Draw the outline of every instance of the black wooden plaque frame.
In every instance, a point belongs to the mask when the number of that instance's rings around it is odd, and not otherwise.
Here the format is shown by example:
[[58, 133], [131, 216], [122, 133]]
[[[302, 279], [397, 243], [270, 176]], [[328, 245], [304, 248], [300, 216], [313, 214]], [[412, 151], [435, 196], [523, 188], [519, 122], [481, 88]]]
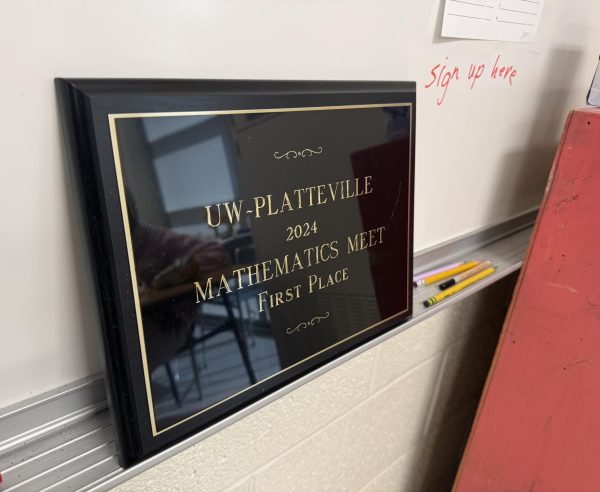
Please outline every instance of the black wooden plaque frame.
[[[390, 329], [409, 317], [412, 312], [413, 203], [415, 122], [415, 84], [411, 82], [356, 82], [168, 80], [56, 79], [70, 159], [76, 174], [85, 216], [102, 322], [105, 359], [105, 373], [113, 417], [119, 431], [121, 463], [126, 466], [215, 423], [275, 390]], [[327, 345], [296, 362], [288, 364], [269, 377], [259, 379], [241, 391], [160, 428], [155, 421], [141, 322], [140, 299], [137, 291], [126, 200], [118, 148], [117, 123], [120, 118], [208, 114], [231, 114], [292, 113], [298, 111], [342, 110], [356, 108], [406, 108], [408, 131], [403, 157], [402, 186], [398, 184], [389, 224], [396, 229], [397, 240], [393, 251], [384, 251], [384, 258], [400, 257], [402, 277], [393, 279], [401, 294], [386, 301], [395, 305], [392, 314]], [[279, 149], [276, 159], [312, 156], [319, 151], [294, 147]], [[392, 220], [397, 209], [405, 213], [397, 223]], [[367, 154], [363, 160], [376, 162], [378, 154]], [[299, 326], [311, 320], [312, 313], [307, 320], [298, 319]], [[318, 154], [322, 165], [327, 165], [327, 159]]]

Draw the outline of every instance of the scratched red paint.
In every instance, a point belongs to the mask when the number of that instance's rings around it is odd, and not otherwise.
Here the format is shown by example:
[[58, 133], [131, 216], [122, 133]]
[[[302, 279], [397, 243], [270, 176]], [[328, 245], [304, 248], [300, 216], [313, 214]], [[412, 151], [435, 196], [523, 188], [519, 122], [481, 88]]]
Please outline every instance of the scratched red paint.
[[600, 109], [583, 109], [572, 112], [567, 122], [518, 286], [502, 334], [495, 358], [455, 485], [455, 492], [518, 491], [595, 491], [600, 490], [600, 220]]
[[476, 82], [484, 76], [492, 80], [506, 81], [508, 86], [512, 86], [514, 78], [518, 75], [515, 67], [511, 65], [505, 65], [501, 60], [501, 55], [497, 55], [491, 69], [488, 69], [486, 63], [476, 64], [471, 63], [468, 68], [461, 70], [459, 66], [448, 63], [448, 57], [445, 58], [443, 63], [439, 63], [432, 67], [430, 71], [430, 80], [424, 87], [427, 89], [438, 89], [438, 95], [435, 102], [438, 106], [442, 105], [446, 97], [449, 87], [462, 80], [466, 82], [470, 90], [474, 89]]

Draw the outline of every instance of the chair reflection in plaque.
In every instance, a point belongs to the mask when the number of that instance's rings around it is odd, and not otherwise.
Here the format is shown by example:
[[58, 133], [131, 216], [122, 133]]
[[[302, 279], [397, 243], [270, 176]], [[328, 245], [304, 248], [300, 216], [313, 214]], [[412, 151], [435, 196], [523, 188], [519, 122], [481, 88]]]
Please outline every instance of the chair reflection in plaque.
[[[247, 287], [241, 291], [235, 287], [235, 282], [231, 281], [230, 286], [235, 297], [234, 302], [239, 312], [242, 328], [247, 336], [249, 336], [251, 345], [254, 346], [257, 333], [267, 336], [271, 336], [270, 331], [270, 322], [269, 315], [267, 310], [260, 311], [257, 300], [257, 294], [265, 289], [260, 285], [248, 286], [248, 283], [244, 281]], [[232, 237], [224, 240], [223, 244], [227, 249], [235, 265], [250, 265], [256, 263], [256, 257], [251, 234], [248, 232], [242, 232]]]
[[[132, 197], [128, 197], [130, 222], [142, 312], [146, 348], [153, 389], [155, 408], [158, 418], [171, 416], [209, 405], [256, 382], [255, 364], [263, 376], [279, 370], [279, 363], [266, 314], [259, 315], [255, 293], [248, 291], [242, 295], [232, 288], [232, 292], [202, 303], [190, 302], [190, 297], [195, 298], [192, 282], [213, 276], [218, 277], [223, 273], [228, 274], [239, 265], [248, 264], [254, 257], [251, 233], [241, 234], [227, 240], [209, 240], [179, 233], [167, 228], [143, 224], [138, 221]], [[247, 339], [248, 332], [252, 334], [253, 343], [250, 349]], [[261, 342], [255, 342], [257, 333]]]

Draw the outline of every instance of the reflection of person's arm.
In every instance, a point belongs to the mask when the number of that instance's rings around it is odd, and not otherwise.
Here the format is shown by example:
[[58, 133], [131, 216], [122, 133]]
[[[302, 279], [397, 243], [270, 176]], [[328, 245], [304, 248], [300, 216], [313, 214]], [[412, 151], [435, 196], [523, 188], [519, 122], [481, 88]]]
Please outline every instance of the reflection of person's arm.
[[217, 269], [221, 269], [230, 264], [231, 260], [226, 250], [217, 243], [186, 235], [179, 234], [167, 229], [153, 228], [150, 235], [153, 243], [151, 249], [156, 256], [157, 262], [163, 265], [163, 268], [154, 275], [150, 285], [155, 288], [163, 288], [184, 283], [190, 280], [207, 274]]
[[231, 260], [230, 256], [223, 246], [215, 242], [209, 241], [201, 241], [197, 248], [191, 256], [190, 259], [196, 266], [196, 275], [206, 273], [208, 273], [217, 269], [221, 269], [231, 264]]

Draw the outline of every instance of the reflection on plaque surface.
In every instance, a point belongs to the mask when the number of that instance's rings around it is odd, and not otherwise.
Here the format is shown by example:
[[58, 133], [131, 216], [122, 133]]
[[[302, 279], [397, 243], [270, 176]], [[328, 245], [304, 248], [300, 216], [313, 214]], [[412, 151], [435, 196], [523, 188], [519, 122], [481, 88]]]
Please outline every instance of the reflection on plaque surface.
[[64, 108], [64, 119], [82, 189], [102, 309], [109, 381], [121, 435], [123, 463], [134, 461], [192, 432], [199, 431], [401, 322], [411, 314], [413, 156], [414, 142], [414, 85], [409, 83], [353, 83], [182, 81], [60, 81], [58, 85]]

